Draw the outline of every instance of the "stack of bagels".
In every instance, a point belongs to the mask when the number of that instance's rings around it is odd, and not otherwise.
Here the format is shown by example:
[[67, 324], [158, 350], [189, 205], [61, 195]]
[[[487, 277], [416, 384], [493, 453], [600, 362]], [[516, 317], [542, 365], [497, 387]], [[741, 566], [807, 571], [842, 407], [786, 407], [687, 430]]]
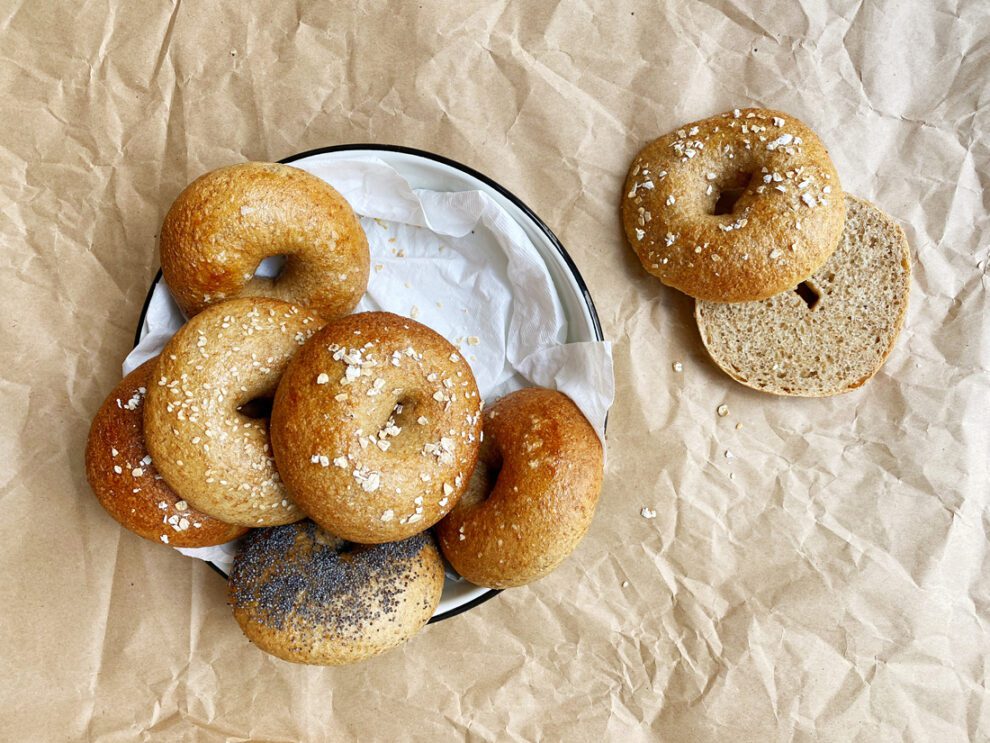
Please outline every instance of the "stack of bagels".
[[[453, 344], [423, 324], [387, 312], [352, 313], [367, 287], [370, 249], [358, 219], [347, 202], [326, 181], [279, 163], [247, 163], [212, 171], [190, 184], [173, 204], [162, 226], [160, 248], [164, 280], [189, 320], [166, 344], [160, 355], [134, 370], [112, 391], [94, 418], [86, 450], [87, 477], [100, 503], [120, 523], [144, 538], [175, 547], [213, 546], [242, 537], [229, 580], [230, 605], [245, 634], [261, 649], [292, 662], [338, 664], [361, 660], [400, 644], [424, 626], [439, 604], [445, 576], [442, 555], [465, 580], [494, 589], [522, 585], [545, 575], [566, 559], [590, 526], [602, 482], [602, 447], [595, 431], [570, 399], [554, 390], [531, 388], [512, 393], [484, 408], [471, 368]], [[286, 255], [285, 267], [274, 280], [254, 276], [260, 260], [273, 255]]]
[[893, 219], [868, 202], [844, 193], [829, 154], [817, 135], [797, 118], [774, 110], [738, 109], [684, 126], [646, 145], [631, 162], [621, 207], [627, 238], [649, 274], [696, 299], [695, 316], [703, 343], [715, 363], [732, 378], [752, 388], [781, 395], [828, 396], [855, 389], [870, 379], [886, 360], [904, 321], [910, 284], [909, 252], [904, 233]]

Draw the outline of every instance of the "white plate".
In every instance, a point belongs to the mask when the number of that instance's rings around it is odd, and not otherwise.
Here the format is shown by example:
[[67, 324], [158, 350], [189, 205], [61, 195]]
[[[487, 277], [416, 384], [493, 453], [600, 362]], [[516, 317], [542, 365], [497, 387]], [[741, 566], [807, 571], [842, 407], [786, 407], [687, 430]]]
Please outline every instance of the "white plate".
[[[547, 267], [567, 320], [567, 342], [600, 341], [603, 337], [594, 304], [584, 282], [572, 260], [555, 235], [518, 197], [491, 179], [461, 164], [432, 153], [396, 146], [364, 145], [343, 145], [310, 151], [286, 158], [281, 162], [302, 165], [309, 159], [332, 160], [348, 160], [357, 157], [377, 158], [395, 169], [413, 188], [444, 192], [481, 191], [488, 195], [518, 223], [532, 242]], [[494, 596], [498, 591], [479, 587], [460, 579], [449, 570], [441, 601], [430, 622], [445, 619], [471, 608]], [[144, 320], [153, 290], [161, 280], [160, 271], [150, 290], [139, 320], [135, 344], [143, 337]], [[226, 575], [216, 564], [210, 563], [221, 575]]]

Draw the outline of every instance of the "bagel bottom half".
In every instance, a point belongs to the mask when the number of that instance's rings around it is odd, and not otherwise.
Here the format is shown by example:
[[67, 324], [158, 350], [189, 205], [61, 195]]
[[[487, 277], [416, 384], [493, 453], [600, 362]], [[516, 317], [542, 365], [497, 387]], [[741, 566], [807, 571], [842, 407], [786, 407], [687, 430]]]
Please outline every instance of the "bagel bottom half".
[[492, 588], [505, 588], [527, 584], [553, 571], [576, 547], [591, 525], [603, 478], [603, 451], [599, 438], [586, 418], [568, 397], [551, 389], [531, 388], [513, 392], [488, 407], [483, 415], [484, 437], [477, 466], [462, 501], [435, 527], [444, 555], [461, 576], [475, 584]]
[[839, 246], [823, 267], [795, 288], [761, 301], [726, 304], [698, 300], [695, 313], [701, 337], [710, 356], [723, 371], [744, 385], [773, 394], [816, 397], [838, 394], [860, 387], [878, 371], [890, 353], [900, 331], [907, 310], [911, 271], [908, 245], [902, 229], [892, 218], [865, 200], [846, 195], [847, 215]]
[[371, 657], [403, 643], [426, 624], [440, 601], [444, 580], [442, 560], [429, 531], [398, 542], [370, 545], [350, 544], [325, 532], [309, 520], [284, 526], [255, 530], [249, 535], [234, 562], [229, 581], [229, 597], [235, 618], [248, 638], [264, 651], [291, 662], [321, 665], [341, 665]]

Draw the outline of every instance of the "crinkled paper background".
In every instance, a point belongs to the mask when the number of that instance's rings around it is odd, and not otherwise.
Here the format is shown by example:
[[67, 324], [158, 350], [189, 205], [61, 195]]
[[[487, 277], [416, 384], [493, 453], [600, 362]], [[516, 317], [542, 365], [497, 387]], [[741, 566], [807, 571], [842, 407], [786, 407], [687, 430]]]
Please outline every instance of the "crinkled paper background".
[[[982, 2], [628, 2], [219, 3], [11, 1], [0, 12], [0, 300], [2, 304], [0, 455], [0, 738], [7, 740], [298, 740], [341, 739], [861, 741], [989, 739], [990, 425], [987, 178], [990, 171], [990, 6]], [[82, 455], [89, 419], [117, 378], [156, 262], [156, 233], [165, 211], [184, 184], [207, 169], [248, 158], [269, 160], [332, 143], [399, 143], [439, 152], [485, 172], [521, 196], [557, 232], [589, 282], [615, 355], [617, 398], [610, 417], [608, 473], [596, 522], [575, 555], [554, 575], [429, 628], [403, 648], [359, 666], [336, 669], [294, 667], [255, 651], [230, 619], [223, 582], [205, 565], [126, 533], [102, 512], [84, 483]], [[846, 189], [879, 204], [903, 223], [915, 257], [913, 291], [906, 329], [884, 370], [862, 390], [828, 400], [778, 400], [736, 385], [709, 364], [692, 321], [690, 301], [645, 276], [623, 240], [617, 210], [625, 168], [643, 142], [692, 119], [750, 104], [778, 107], [806, 120], [829, 145]]]

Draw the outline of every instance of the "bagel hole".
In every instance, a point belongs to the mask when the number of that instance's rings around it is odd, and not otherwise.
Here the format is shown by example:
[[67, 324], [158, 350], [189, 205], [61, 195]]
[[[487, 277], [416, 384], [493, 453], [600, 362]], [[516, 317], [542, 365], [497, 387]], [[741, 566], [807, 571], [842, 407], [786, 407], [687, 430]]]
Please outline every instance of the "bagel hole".
[[724, 215], [732, 213], [737, 202], [744, 192], [745, 188], [733, 188], [721, 191], [718, 196], [712, 213], [715, 215]]
[[240, 414], [252, 419], [270, 419], [273, 402], [273, 397], [258, 397], [249, 400], [236, 408]]
[[282, 254], [267, 257], [260, 261], [255, 270], [255, 277], [263, 278], [271, 280], [277, 280], [281, 275], [286, 267], [287, 255]]
[[[404, 450], [409, 447], [417, 448], [423, 446], [415, 432], [424, 428], [417, 421], [420, 415], [418, 411], [419, 405], [415, 398], [400, 394], [388, 411], [388, 415], [379, 425], [372, 438], [388, 442], [390, 450], [395, 451], [400, 449]], [[406, 435], [411, 431], [415, 435]]]
[[821, 291], [817, 284], [811, 280], [807, 280], [798, 284], [794, 291], [801, 297], [807, 305], [808, 309], [813, 311], [818, 307], [822, 297]]
[[717, 196], [712, 204], [712, 214], [716, 216], [732, 214], [738, 201], [744, 194], [752, 178], [752, 173], [741, 171], [732, 175], [727, 179], [713, 185]]
[[486, 500], [494, 489], [502, 467], [501, 457], [483, 444], [483, 449], [460, 502], [465, 506], [470, 506], [478, 504]]

